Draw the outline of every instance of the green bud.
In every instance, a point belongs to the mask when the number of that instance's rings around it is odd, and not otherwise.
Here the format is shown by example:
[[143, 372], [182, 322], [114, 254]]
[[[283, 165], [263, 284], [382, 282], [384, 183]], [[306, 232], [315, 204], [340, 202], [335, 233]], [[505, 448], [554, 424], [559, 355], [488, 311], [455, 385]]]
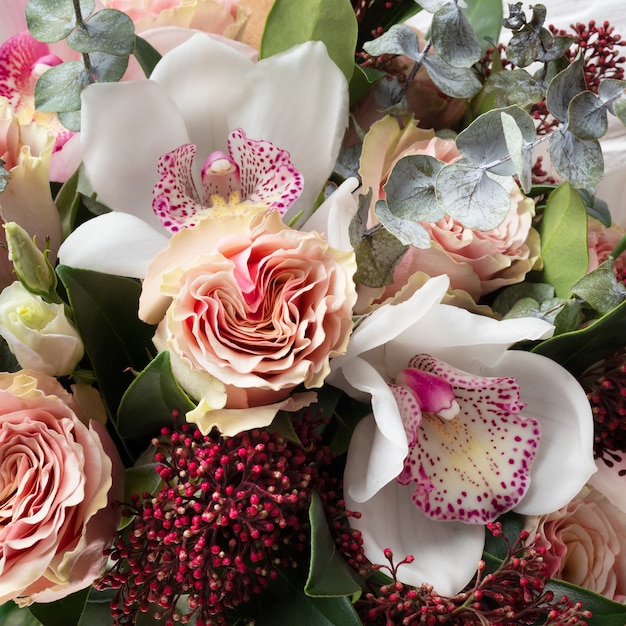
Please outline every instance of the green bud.
[[6, 236], [9, 258], [13, 263], [15, 274], [19, 280], [27, 290], [49, 301], [59, 301], [56, 293], [57, 279], [56, 274], [48, 259], [48, 248], [43, 252], [36, 246], [35, 241], [20, 225], [14, 222], [9, 222], [4, 225]]

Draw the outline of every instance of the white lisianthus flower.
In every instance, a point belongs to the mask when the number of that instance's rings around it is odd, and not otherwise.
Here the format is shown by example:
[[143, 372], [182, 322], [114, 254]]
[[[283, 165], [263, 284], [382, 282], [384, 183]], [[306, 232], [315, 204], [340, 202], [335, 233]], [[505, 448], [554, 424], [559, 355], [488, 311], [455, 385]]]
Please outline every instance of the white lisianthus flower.
[[14, 282], [0, 293], [0, 334], [5, 340], [21, 367], [52, 376], [61, 376], [70, 374], [84, 355], [84, 346], [77, 331], [67, 318], [62, 304], [47, 303], [41, 297], [31, 293], [19, 282]]
[[484, 548], [485, 524], [510, 509], [525, 515], [539, 515], [557, 510], [575, 496], [595, 470], [593, 455], [593, 418], [583, 389], [568, 372], [550, 359], [523, 350], [507, 350], [516, 341], [547, 338], [553, 327], [542, 320], [529, 318], [499, 321], [440, 303], [450, 283], [446, 275], [431, 279], [403, 303], [380, 306], [355, 329], [346, 354], [333, 359], [329, 382], [358, 399], [372, 402], [373, 415], [359, 423], [350, 442], [344, 480], [347, 508], [361, 513], [361, 518], [350, 522], [362, 532], [366, 557], [374, 563], [385, 563], [384, 549], [391, 549], [397, 562], [410, 554], [416, 558], [398, 569], [398, 580], [412, 585], [431, 584], [439, 594], [454, 595], [472, 579]]
[[[285, 217], [302, 214], [304, 220], [314, 209], [315, 202], [334, 166], [348, 119], [348, 90], [345, 77], [330, 58], [322, 41], [311, 41], [256, 63], [241, 53], [200, 33], [162, 57], [149, 80], [93, 84], [83, 91], [81, 138], [84, 149], [84, 165], [99, 200], [112, 209], [111, 213], [99, 216], [78, 227], [61, 246], [60, 258], [63, 264], [143, 279], [148, 264], [167, 244], [172, 232], [156, 213], [162, 210], [161, 203], [153, 209], [153, 189], [165, 183], [172, 197], [194, 206], [201, 204], [219, 188], [212, 171], [208, 184], [202, 161], [215, 165], [212, 155], [222, 153], [218, 165], [241, 166], [241, 188], [246, 191], [245, 181], [255, 180], [267, 191], [281, 178], [288, 154], [291, 174], [302, 181], [301, 193]], [[265, 163], [258, 154], [248, 159], [249, 144], [261, 148], [270, 143], [282, 161]], [[244, 162], [239, 164], [232, 144], [234, 131], [248, 139]], [[251, 190], [253, 201], [259, 199], [259, 186]], [[276, 162], [278, 166], [274, 180], [270, 174]], [[157, 193], [154, 202], [162, 200], [163, 194]], [[251, 172], [243, 172], [243, 165], [250, 166]], [[194, 153], [202, 160], [196, 163]]]

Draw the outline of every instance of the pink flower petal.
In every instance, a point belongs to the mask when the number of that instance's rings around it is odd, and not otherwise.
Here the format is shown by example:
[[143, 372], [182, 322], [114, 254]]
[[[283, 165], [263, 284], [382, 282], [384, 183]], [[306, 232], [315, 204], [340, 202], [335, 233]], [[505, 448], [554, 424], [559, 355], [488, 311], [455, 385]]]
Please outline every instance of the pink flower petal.
[[530, 471], [539, 443], [540, 436], [538, 423], [534, 419], [521, 416], [522, 404], [519, 399], [519, 387], [515, 379], [477, 376], [456, 369], [428, 355], [416, 355], [408, 366], [435, 373], [451, 385], [460, 408], [460, 414], [455, 418], [447, 420], [430, 413], [423, 413], [417, 441], [406, 460], [402, 483], [407, 484], [409, 478], [416, 485], [412, 500], [431, 519], [446, 521], [452, 520], [483, 524], [514, 507], [526, 493], [530, 483]]
[[240, 183], [239, 168], [230, 155], [220, 151], [215, 151], [207, 158], [201, 172], [204, 204], [210, 205], [213, 196], [217, 195], [226, 200], [230, 198], [233, 193], [240, 192], [241, 187]]

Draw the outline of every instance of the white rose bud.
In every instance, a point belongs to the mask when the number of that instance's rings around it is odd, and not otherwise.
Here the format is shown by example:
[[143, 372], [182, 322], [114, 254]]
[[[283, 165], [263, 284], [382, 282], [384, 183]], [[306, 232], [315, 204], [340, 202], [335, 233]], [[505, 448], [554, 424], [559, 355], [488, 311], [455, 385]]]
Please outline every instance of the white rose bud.
[[84, 347], [78, 332], [66, 317], [63, 305], [45, 302], [41, 297], [31, 293], [19, 282], [14, 282], [0, 293], [0, 334], [5, 340], [22, 368], [33, 370], [52, 376], [63, 376], [71, 373], [84, 354]]

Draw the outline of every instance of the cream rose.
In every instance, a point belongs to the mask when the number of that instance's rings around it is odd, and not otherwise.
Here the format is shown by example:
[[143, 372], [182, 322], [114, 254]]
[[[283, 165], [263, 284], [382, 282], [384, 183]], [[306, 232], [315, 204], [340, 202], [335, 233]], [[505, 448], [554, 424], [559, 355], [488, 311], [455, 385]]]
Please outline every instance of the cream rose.
[[547, 552], [544, 558], [550, 567], [549, 573], [553, 577], [567, 581], [621, 602], [626, 601], [626, 520], [621, 510], [610, 502], [602, 493], [587, 485], [569, 504], [555, 512], [537, 519], [534, 528], [543, 537], [538, 544], [546, 546]]
[[[435, 223], [421, 223], [431, 234], [431, 247], [427, 249], [410, 248], [396, 268], [393, 283], [385, 290], [383, 297], [392, 296], [407, 283], [408, 279], [417, 272], [424, 272], [431, 277], [446, 274], [450, 277], [450, 288], [466, 291], [474, 300], [501, 287], [520, 282], [535, 265], [540, 256], [540, 239], [532, 224], [534, 213], [534, 202], [523, 195], [513, 184], [510, 189], [511, 207], [505, 219], [497, 228], [484, 232], [466, 228], [448, 216]], [[393, 167], [402, 157], [418, 154], [427, 154], [447, 163], [455, 161], [460, 155], [453, 141], [436, 137], [433, 132], [420, 129], [410, 122], [402, 129], [395, 118], [387, 117], [374, 124], [364, 140], [360, 171], [363, 189], [374, 189], [372, 204], [371, 219], [377, 221], [372, 209], [376, 200], [384, 196], [383, 187]]]
[[238, 214], [204, 219], [195, 227], [181, 230], [173, 236], [167, 248], [156, 256], [147, 271], [140, 300], [139, 316], [148, 323], [159, 323], [154, 343], [160, 351], [169, 350], [175, 375], [183, 388], [199, 402], [198, 408], [186, 419], [196, 422], [205, 434], [216, 424], [224, 434], [234, 434], [248, 427], [268, 425], [278, 408], [294, 407], [290, 394], [301, 383], [307, 388], [320, 387], [329, 372], [329, 359], [345, 351], [352, 328], [352, 309], [356, 299], [353, 277], [356, 266], [353, 252], [335, 250], [318, 234], [294, 230], [284, 225], [278, 213], [256, 208], [249, 208]]
[[84, 346], [77, 331], [67, 318], [62, 304], [47, 303], [39, 296], [31, 293], [19, 282], [14, 282], [0, 293], [0, 334], [5, 340], [22, 368], [31, 369], [52, 376], [61, 376], [70, 374], [84, 355]]
[[118, 501], [122, 498], [123, 468], [114, 444], [102, 425], [82, 415], [73, 398], [54, 378], [23, 370], [17, 373], [0, 375], [0, 604], [13, 599], [23, 606], [35, 602], [52, 602], [88, 586], [102, 573], [106, 560], [103, 551], [111, 541], [119, 519]]

